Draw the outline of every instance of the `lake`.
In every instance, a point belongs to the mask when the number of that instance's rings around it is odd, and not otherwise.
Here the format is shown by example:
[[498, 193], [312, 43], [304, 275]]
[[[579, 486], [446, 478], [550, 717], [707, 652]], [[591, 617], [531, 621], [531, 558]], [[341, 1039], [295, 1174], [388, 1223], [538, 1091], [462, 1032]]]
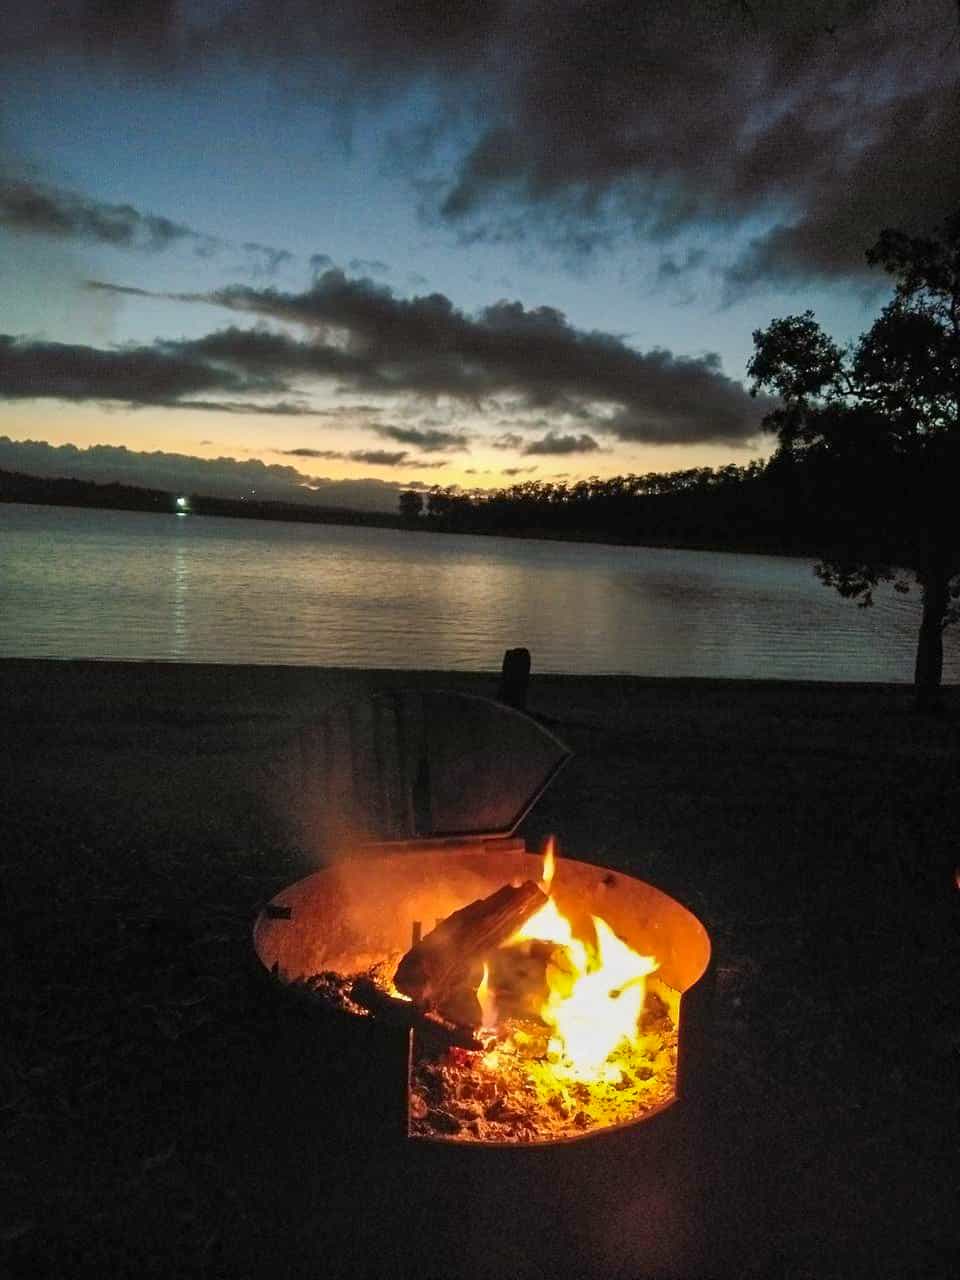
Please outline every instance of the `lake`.
[[[525, 644], [533, 654], [534, 669], [545, 672], [911, 682], [919, 612], [918, 597], [883, 591], [873, 609], [863, 610], [819, 584], [808, 561], [768, 556], [435, 534], [413, 531], [0, 504], [0, 656], [475, 670], [498, 670], [504, 648]], [[960, 643], [952, 631], [946, 633], [945, 681], [960, 680]]]

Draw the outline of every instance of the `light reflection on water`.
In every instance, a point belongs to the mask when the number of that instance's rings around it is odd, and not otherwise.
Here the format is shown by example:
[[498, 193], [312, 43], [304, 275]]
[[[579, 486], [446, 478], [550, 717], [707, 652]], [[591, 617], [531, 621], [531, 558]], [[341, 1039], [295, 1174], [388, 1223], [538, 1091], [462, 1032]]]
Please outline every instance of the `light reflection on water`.
[[[895, 681], [910, 681], [918, 621], [918, 599], [884, 591], [871, 611], [860, 609], [818, 584], [809, 562], [773, 557], [438, 535], [401, 531], [40, 507], [0, 504], [0, 655], [478, 670], [496, 669], [505, 648], [523, 643], [532, 650], [536, 671]], [[948, 630], [944, 676], [951, 683], [960, 679], [960, 644]]]

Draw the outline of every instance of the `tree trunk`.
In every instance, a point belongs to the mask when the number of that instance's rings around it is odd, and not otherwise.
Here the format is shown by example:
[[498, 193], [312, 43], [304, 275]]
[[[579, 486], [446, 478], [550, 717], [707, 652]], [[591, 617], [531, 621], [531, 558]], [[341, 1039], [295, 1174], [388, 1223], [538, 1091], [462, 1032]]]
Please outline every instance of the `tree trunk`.
[[916, 657], [914, 687], [916, 709], [922, 711], [937, 710], [941, 704], [941, 685], [943, 661], [943, 622], [949, 603], [949, 571], [944, 561], [937, 557], [931, 560], [921, 579], [923, 598], [923, 610]]

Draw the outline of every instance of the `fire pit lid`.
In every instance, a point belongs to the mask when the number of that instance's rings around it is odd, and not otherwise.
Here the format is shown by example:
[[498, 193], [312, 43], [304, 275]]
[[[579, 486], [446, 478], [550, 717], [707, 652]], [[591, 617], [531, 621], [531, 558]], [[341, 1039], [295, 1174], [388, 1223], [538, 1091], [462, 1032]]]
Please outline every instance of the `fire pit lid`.
[[509, 836], [571, 754], [567, 747], [530, 716], [488, 699], [456, 692], [403, 689], [343, 703], [302, 728], [286, 759], [287, 780], [309, 812], [302, 815], [328, 844], [340, 844], [345, 840], [378, 843], [445, 838], [492, 838]]

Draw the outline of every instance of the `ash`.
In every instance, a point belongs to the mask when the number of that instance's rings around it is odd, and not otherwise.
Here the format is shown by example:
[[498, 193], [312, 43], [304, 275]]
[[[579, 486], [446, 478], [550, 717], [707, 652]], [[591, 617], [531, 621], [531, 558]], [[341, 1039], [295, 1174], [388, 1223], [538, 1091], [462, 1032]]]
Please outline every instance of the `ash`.
[[[669, 993], [661, 983], [650, 985], [636, 1038], [631, 1042], [624, 1040], [605, 1062], [600, 1079], [579, 1080], [547, 1052], [548, 1029], [538, 1019], [509, 1019], [483, 1054], [454, 1048], [432, 1053], [416, 1040], [410, 1090], [410, 1135], [459, 1142], [536, 1143], [579, 1137], [591, 1131], [636, 1121], [675, 1097], [677, 1030], [669, 1010], [677, 1007], [676, 993]], [[666, 1000], [651, 988], [660, 985]]]

